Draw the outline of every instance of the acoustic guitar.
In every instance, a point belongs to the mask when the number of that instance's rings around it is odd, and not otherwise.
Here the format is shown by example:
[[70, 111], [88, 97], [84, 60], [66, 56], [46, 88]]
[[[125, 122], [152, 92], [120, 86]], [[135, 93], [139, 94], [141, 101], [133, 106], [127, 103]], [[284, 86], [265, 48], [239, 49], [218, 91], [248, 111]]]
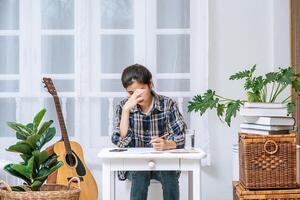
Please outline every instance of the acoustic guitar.
[[48, 149], [48, 153], [52, 151], [58, 155], [58, 160], [64, 162], [64, 165], [51, 175], [48, 179], [48, 183], [54, 183], [58, 184], [67, 185], [69, 181], [72, 177], [79, 177], [80, 181], [80, 187], [81, 191], [80, 196], [80, 200], [98, 200], [98, 190], [96, 182], [86, 164], [84, 160], [83, 151], [80, 144], [74, 141], [70, 141], [68, 135], [64, 120], [60, 102], [58, 95], [51, 78], [45, 78], [44, 76], [43, 81], [48, 91], [53, 97], [60, 127], [62, 136], [62, 140], [57, 142], [53, 145], [53, 149]]

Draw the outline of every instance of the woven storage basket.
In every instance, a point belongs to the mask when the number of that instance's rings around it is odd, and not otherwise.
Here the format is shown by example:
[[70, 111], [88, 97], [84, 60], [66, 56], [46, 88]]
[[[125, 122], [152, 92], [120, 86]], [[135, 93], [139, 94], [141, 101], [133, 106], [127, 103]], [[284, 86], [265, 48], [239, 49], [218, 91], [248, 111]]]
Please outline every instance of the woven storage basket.
[[233, 182], [233, 200], [300, 200], [300, 188], [292, 189], [282, 189], [270, 190], [254, 190], [256, 191], [245, 189], [243, 186], [240, 182]]
[[241, 183], [248, 189], [256, 189], [279, 188], [297, 188], [296, 175], [296, 137], [295, 133], [290, 134], [270, 135], [262, 135], [239, 133], [239, 170]]
[[[11, 190], [10, 186], [5, 183], [6, 182], [1, 181], [0, 196], [0, 200], [79, 200], [80, 196], [80, 190], [79, 188], [70, 186], [71, 181], [74, 181], [71, 179], [68, 185], [68, 186], [63, 185], [51, 184], [46, 184], [42, 186], [40, 191], [33, 191], [19, 192], [11, 191]], [[78, 178], [78, 180], [77, 179], [79, 185], [80, 183]]]

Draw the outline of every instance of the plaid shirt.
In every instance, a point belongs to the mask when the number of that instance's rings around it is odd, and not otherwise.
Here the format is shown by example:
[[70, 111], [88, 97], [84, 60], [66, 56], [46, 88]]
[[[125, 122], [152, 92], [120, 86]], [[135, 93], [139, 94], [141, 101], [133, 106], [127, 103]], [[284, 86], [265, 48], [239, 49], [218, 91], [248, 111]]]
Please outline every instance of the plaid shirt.
[[[147, 115], [141, 111], [137, 105], [130, 111], [129, 120], [129, 124], [128, 133], [126, 137], [122, 138], [120, 135], [120, 124], [122, 112], [122, 108], [129, 98], [123, 99], [117, 107], [114, 120], [114, 128], [112, 136], [112, 142], [119, 147], [123, 148], [136, 147], [152, 147], [150, 143], [152, 136], [161, 136], [168, 132], [169, 136], [165, 139], [175, 141], [177, 148], [184, 148], [185, 140], [184, 136], [186, 127], [186, 125], [176, 103], [172, 99], [158, 94], [154, 92], [152, 92], [154, 99], [153, 107]], [[120, 180], [125, 180], [126, 176], [125, 172], [119, 172], [118, 175]]]

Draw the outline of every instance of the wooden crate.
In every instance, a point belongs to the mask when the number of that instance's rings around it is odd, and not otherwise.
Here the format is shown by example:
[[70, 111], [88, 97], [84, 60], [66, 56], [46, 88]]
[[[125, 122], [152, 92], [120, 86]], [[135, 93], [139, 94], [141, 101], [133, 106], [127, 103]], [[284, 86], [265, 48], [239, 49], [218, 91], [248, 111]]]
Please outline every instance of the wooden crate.
[[240, 133], [239, 136], [239, 164], [240, 180], [245, 188], [250, 189], [296, 188], [298, 187], [296, 176], [297, 172], [296, 163], [296, 136], [293, 132], [292, 134], [264, 135]]
[[245, 189], [245, 188], [238, 180], [237, 182], [233, 182], [233, 200], [300, 200], [300, 188], [292, 189], [278, 189], [258, 190], [253, 190]]

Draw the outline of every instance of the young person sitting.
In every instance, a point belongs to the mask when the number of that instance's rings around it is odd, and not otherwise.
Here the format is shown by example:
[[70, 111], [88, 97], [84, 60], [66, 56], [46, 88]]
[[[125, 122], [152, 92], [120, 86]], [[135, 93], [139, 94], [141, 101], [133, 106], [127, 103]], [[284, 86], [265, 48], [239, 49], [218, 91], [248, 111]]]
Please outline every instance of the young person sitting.
[[[128, 98], [121, 101], [117, 107], [114, 122], [114, 128], [112, 138], [112, 142], [119, 147], [123, 148], [138, 147], [152, 147], [157, 150], [163, 150], [180, 148], [184, 148], [185, 141], [184, 137], [186, 125], [176, 103], [171, 98], [157, 94], [153, 90], [152, 74], [147, 68], [139, 64], [135, 64], [124, 69], [121, 79], [122, 83], [128, 94]], [[151, 179], [155, 179], [161, 182], [163, 191], [163, 196], [164, 200], [179, 200], [179, 184], [178, 180], [180, 175], [179, 171], [132, 171], [128, 172], [118, 172], [119, 179], [124, 180], [127, 178], [132, 181], [131, 186], [130, 200], [146, 200]], [[160, 137], [167, 133], [168, 137]]]

